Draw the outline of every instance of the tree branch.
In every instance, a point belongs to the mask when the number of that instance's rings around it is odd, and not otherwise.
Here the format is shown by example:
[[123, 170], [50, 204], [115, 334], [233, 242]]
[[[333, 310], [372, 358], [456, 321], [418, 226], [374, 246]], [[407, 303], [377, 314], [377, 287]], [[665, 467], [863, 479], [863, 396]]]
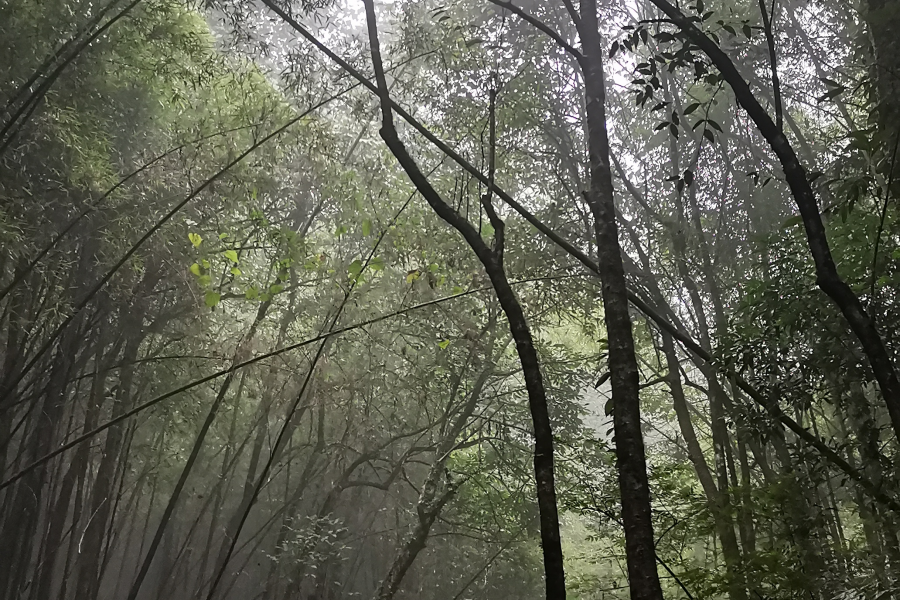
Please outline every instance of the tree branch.
[[894, 365], [881, 336], [859, 298], [837, 272], [816, 198], [804, 168], [787, 138], [761, 105], [733, 62], [718, 45], [678, 9], [666, 0], [650, 0], [678, 26], [696, 46], [707, 55], [731, 87], [739, 104], [746, 111], [781, 162], [785, 177], [803, 220], [809, 246], [815, 266], [818, 287], [838, 306], [859, 341], [879, 384], [896, 436], [900, 437], [900, 383]]
[[581, 53], [562, 38], [562, 36], [546, 24], [528, 13], [523, 9], [506, 0], [487, 0], [491, 3], [513, 13], [549, 37], [559, 46], [574, 57], [580, 63], [583, 58]]

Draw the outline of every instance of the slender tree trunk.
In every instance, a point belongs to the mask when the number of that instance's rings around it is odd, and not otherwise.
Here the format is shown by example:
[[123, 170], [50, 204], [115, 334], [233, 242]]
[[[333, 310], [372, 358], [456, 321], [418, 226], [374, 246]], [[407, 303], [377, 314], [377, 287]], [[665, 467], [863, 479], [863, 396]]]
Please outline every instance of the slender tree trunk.
[[[392, 600], [408, 570], [412, 565], [419, 553], [424, 549], [433, 523], [451, 497], [455, 494], [458, 484], [452, 481], [445, 469], [446, 462], [449, 458], [457, 439], [465, 428], [473, 414], [485, 385], [493, 370], [489, 367], [482, 371], [475, 383], [467, 401], [436, 449], [435, 456], [416, 506], [417, 522], [406, 542], [396, 557], [387, 575], [382, 582], [375, 596], [376, 600]], [[489, 343], [489, 353], [492, 349], [493, 339]]]
[[[37, 581], [33, 588], [32, 600], [45, 600], [50, 598], [54, 577], [56, 573], [55, 566], [65, 526], [69, 517], [69, 511], [76, 482], [87, 466], [90, 448], [87, 443], [80, 447], [66, 469], [58, 496], [54, 508], [51, 512], [41, 565], [36, 574]], [[100, 411], [105, 400], [106, 384], [109, 372], [104, 361], [104, 348], [99, 344], [95, 356], [95, 366], [92, 384], [84, 421], [84, 430], [91, 430], [95, 425]], [[119, 351], [116, 347], [113, 356]]]
[[590, 189], [585, 196], [593, 214], [605, 320], [609, 345], [609, 364], [611, 377], [616, 454], [620, 488], [630, 591], [632, 600], [662, 600], [662, 592], [656, 565], [655, 542], [652, 525], [650, 494], [640, 416], [639, 382], [623, 263], [618, 238], [606, 125], [604, 72], [596, 0], [582, 0], [579, 30], [584, 55], [583, 62], [587, 117], [587, 131], [590, 160]]
[[742, 560], [730, 513], [730, 504], [727, 497], [727, 487], [721, 489], [721, 481], [717, 487], [704, 456], [695, 432], [681, 382], [678, 359], [675, 349], [674, 342], [669, 334], [661, 332], [662, 344], [668, 367], [668, 380], [673, 399], [673, 405], [682, 435], [688, 450], [689, 457], [692, 462], [713, 514], [716, 530], [722, 544], [723, 556], [728, 574], [729, 596], [734, 600], [743, 600], [748, 596], [740, 572]]
[[[93, 487], [89, 509], [89, 520], [83, 533], [77, 568], [77, 577], [75, 585], [75, 597], [81, 600], [95, 600], [99, 587], [99, 577], [104, 535], [112, 508], [112, 499], [114, 488], [114, 477], [124, 437], [124, 425], [118, 425], [111, 428], [107, 434]], [[139, 332], [130, 332], [131, 338], [126, 344], [122, 359], [124, 363], [112, 411], [112, 418], [120, 416], [128, 409], [132, 401], [135, 364], [142, 338]]]

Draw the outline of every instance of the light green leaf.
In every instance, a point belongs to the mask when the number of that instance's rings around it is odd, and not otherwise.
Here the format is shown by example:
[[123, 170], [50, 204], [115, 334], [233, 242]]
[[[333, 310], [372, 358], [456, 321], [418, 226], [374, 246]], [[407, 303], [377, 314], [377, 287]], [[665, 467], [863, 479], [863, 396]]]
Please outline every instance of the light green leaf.
[[212, 291], [208, 291], [205, 295], [205, 303], [207, 307], [213, 308], [220, 302], [221, 298], [220, 294]]
[[245, 293], [245, 298], [249, 300], [256, 300], [259, 296], [259, 292], [257, 287], [251, 286]]
[[438, 343], [438, 346], [442, 349], [446, 349], [450, 344], [451, 343], [449, 339], [442, 341]]
[[372, 225], [370, 220], [367, 219], [362, 222], [362, 235], [366, 237], [370, 235], [371, 231], [371, 225]]
[[282, 285], [276, 284], [271, 286], [270, 285], [269, 291], [268, 289], [269, 294], [274, 295], [280, 293], [284, 289]]
[[384, 269], [384, 262], [383, 258], [379, 257], [374, 257], [370, 262], [369, 269], [373, 271], [379, 271]]
[[230, 269], [231, 274], [235, 276], [239, 276], [242, 275], [242, 271], [238, 268], [234, 267]]
[[190, 267], [190, 272], [196, 276], [201, 276], [201, 268], [199, 264], [197, 263], [193, 263]]
[[203, 240], [203, 239], [199, 234], [193, 233], [189, 233], [188, 236], [190, 241], [193, 245], [196, 248], [200, 246]]
[[229, 249], [224, 252], [224, 256], [233, 263], [236, 264], [239, 262], [237, 251]]
[[489, 224], [483, 224], [481, 229], [482, 235], [487, 237], [491, 237], [494, 235], [495, 231], [493, 227]]

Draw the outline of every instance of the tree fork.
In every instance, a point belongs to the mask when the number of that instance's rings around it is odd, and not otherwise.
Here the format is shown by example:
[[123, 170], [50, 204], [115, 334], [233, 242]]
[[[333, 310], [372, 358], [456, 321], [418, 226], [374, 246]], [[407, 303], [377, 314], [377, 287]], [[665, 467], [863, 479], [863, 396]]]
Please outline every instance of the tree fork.
[[437, 215], [459, 232], [475, 253], [484, 267], [508, 321], [520, 361], [527, 390], [535, 437], [534, 468], [539, 514], [547, 600], [564, 600], [566, 596], [565, 581], [554, 476], [553, 438], [546, 395], [538, 357], [524, 312], [507, 278], [497, 252], [488, 247], [474, 227], [443, 200], [421, 171], [400, 140], [393, 122], [393, 107], [389, 96], [381, 58], [373, 0], [364, 0], [367, 16], [370, 46], [383, 118], [380, 135], [413, 184]]

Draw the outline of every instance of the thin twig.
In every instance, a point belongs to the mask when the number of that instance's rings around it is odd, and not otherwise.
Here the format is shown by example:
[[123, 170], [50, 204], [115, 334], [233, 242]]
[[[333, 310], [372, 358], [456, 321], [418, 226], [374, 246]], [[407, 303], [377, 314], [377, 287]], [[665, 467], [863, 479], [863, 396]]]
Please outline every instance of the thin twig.
[[765, 37], [767, 43], [772, 75], [773, 99], [775, 111], [775, 120], [776, 126], [780, 131], [783, 127], [783, 107], [781, 95], [780, 83], [777, 70], [777, 59], [773, 28], [773, 22], [776, 4], [777, 0], [772, 0], [771, 13], [766, 10], [765, 0], [758, 0], [763, 23]]

